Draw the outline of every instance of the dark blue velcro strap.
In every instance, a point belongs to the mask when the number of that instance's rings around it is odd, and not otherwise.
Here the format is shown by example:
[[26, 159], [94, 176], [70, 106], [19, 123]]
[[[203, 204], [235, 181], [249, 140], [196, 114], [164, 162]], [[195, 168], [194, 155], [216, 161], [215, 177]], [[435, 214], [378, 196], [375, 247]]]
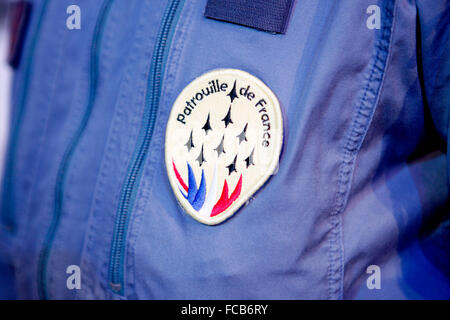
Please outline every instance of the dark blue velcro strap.
[[205, 12], [206, 17], [219, 20], [238, 24], [269, 32], [280, 33], [285, 34], [291, 9], [295, 0], [208, 0]]

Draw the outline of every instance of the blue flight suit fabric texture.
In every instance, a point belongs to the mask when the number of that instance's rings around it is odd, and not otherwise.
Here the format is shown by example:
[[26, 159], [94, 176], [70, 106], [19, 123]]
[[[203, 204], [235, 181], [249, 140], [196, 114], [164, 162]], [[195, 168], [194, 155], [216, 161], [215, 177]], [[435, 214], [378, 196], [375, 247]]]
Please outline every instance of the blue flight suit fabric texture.
[[[70, 30], [65, 25], [69, 0], [34, 0], [20, 63], [14, 74], [10, 142], [2, 187], [0, 247], [0, 292], [1, 298], [36, 299], [449, 299], [450, 293], [448, 190], [449, 180], [448, 142], [450, 91], [450, 2], [445, 0], [294, 1], [284, 33], [271, 33], [239, 24], [204, 17], [208, 0], [79, 0], [81, 29]], [[284, 145], [277, 172], [232, 218], [216, 226], [206, 226], [189, 217], [178, 204], [168, 180], [164, 158], [165, 129], [174, 100], [189, 83], [207, 71], [223, 68], [241, 69], [261, 79], [278, 97], [284, 119]], [[143, 141], [143, 131], [152, 134], [132, 192], [134, 201], [124, 204], [121, 196], [126, 188], [130, 166]], [[67, 267], [80, 266], [82, 288], [69, 290]], [[380, 7], [380, 28], [367, 28], [368, 6]], [[379, 265], [381, 288], [370, 290], [368, 266]], [[127, 205], [127, 215], [118, 216], [119, 208]]]

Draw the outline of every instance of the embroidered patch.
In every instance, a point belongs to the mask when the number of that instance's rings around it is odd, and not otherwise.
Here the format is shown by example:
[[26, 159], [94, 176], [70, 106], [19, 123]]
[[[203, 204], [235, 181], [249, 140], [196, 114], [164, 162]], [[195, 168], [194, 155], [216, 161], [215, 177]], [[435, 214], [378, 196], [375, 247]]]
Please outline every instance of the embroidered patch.
[[177, 199], [186, 212], [200, 222], [210, 225], [218, 224], [232, 216], [267, 180], [277, 168], [283, 141], [283, 126], [281, 110], [278, 100], [272, 91], [260, 80], [246, 72], [234, 69], [221, 69], [209, 72], [193, 80], [180, 94], [173, 105], [166, 129], [165, 158], [170, 183]]

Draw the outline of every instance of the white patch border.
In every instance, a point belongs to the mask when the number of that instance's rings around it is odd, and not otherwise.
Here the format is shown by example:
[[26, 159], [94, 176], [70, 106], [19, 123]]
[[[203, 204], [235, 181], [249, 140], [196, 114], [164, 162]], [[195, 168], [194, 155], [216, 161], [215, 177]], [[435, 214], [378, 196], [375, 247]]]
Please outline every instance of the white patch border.
[[[167, 173], [174, 197], [185, 212], [189, 214], [192, 218], [204, 224], [212, 226], [222, 223], [231, 217], [252, 198], [265, 183], [269, 180], [271, 176], [275, 174], [278, 168], [284, 141], [284, 130], [283, 115], [279, 101], [277, 97], [274, 93], [262, 80], [243, 70], [230, 68], [221, 68], [211, 70], [197, 77], [186, 85], [177, 97], [172, 106], [166, 126], [165, 137], [165, 161]], [[256, 184], [245, 193], [240, 195], [237, 200], [233, 202], [224, 214], [220, 214], [214, 217], [205, 218], [201, 216], [194, 210], [186, 199], [183, 199], [175, 194], [179, 187], [179, 183], [173, 171], [171, 154], [170, 156], [167, 151], [167, 139], [170, 121], [176, 121], [177, 112], [174, 107], [184, 100], [185, 93], [190, 90], [195, 83], [201, 81], [205, 78], [214, 77], [218, 77], [224, 74], [228, 74], [232, 73], [241, 79], [245, 79], [255, 83], [266, 93], [271, 102], [273, 102], [273, 111], [276, 118], [270, 120], [276, 122], [276, 127], [279, 128], [279, 134], [275, 136], [273, 141], [276, 145], [274, 151], [277, 156], [274, 156], [264, 175], [262, 175]]]

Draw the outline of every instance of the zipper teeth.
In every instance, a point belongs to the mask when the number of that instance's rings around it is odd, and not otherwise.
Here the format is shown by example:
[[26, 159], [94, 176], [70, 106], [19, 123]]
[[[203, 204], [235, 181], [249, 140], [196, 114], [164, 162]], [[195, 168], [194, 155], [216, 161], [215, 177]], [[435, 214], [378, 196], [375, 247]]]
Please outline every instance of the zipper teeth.
[[140, 135], [141, 138], [137, 141], [142, 141], [135, 151], [132, 164], [128, 171], [126, 181], [121, 195], [116, 219], [111, 248], [109, 273], [112, 290], [123, 295], [123, 264], [125, 245], [125, 235], [127, 231], [129, 216], [129, 210], [135, 198], [135, 186], [140, 176], [141, 168], [146, 156], [152, 136], [159, 103], [164, 55], [168, 38], [177, 9], [181, 0], [171, 0], [165, 12], [158, 37], [157, 44], [152, 59], [150, 77], [148, 83], [148, 94], [146, 100], [146, 109], [144, 112], [144, 120]]
[[55, 200], [52, 220], [43, 243], [39, 256], [38, 265], [38, 291], [40, 299], [48, 299], [47, 282], [46, 284], [48, 260], [55, 234], [58, 226], [61, 213], [64, 191], [65, 180], [68, 167], [77, 145], [80, 140], [88, 122], [94, 103], [96, 94], [98, 79], [98, 64], [100, 43], [102, 39], [102, 34], [105, 21], [113, 0], [104, 0], [100, 9], [94, 31], [93, 39], [91, 44], [90, 71], [90, 83], [89, 100], [79, 127], [72, 138], [63, 156], [58, 170], [55, 187]]
[[12, 182], [14, 179], [14, 159], [16, 152], [17, 143], [20, 130], [19, 126], [22, 120], [27, 100], [31, 78], [33, 59], [42, 24], [43, 19], [49, 0], [45, 0], [42, 5], [37, 22], [35, 31], [32, 37], [32, 41], [26, 57], [26, 62], [23, 88], [19, 100], [16, 117], [12, 126], [8, 150], [5, 161], [4, 179], [3, 186], [1, 218], [4, 225], [12, 232], [15, 230], [15, 220], [13, 215], [14, 197], [14, 192]]

